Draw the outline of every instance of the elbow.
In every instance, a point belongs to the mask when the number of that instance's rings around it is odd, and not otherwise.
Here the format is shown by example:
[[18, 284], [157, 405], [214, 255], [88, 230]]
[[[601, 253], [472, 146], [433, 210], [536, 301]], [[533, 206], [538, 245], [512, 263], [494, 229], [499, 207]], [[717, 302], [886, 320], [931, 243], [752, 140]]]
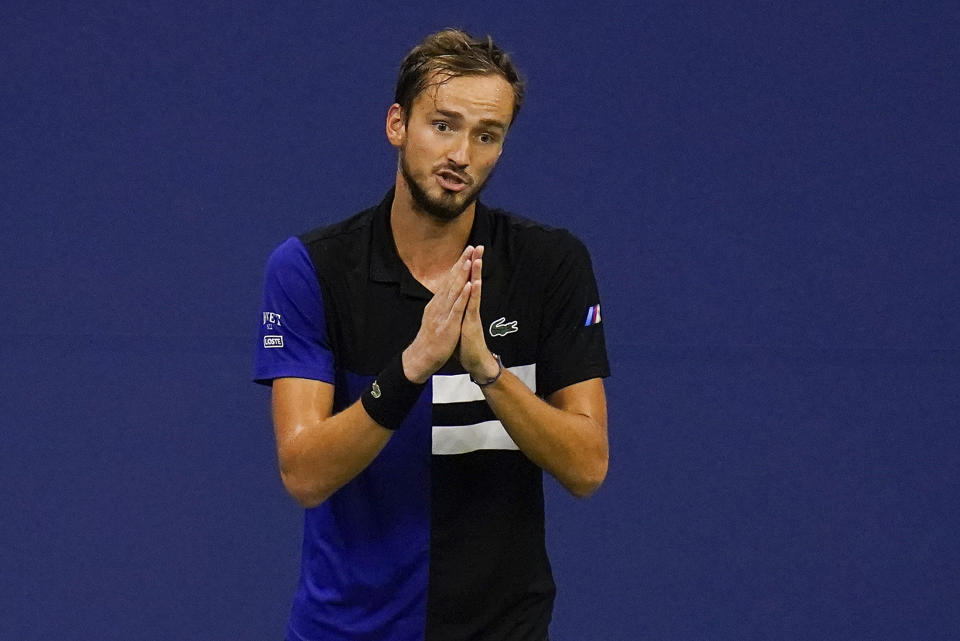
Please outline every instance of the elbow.
[[603, 458], [584, 470], [577, 478], [569, 480], [564, 486], [575, 497], [579, 499], [584, 499], [589, 497], [596, 492], [605, 480], [608, 468], [608, 461], [607, 456]]
[[286, 491], [300, 506], [306, 509], [311, 509], [318, 506], [333, 494], [337, 487], [331, 486], [329, 475], [323, 473], [323, 467], [315, 462], [311, 462], [303, 456], [300, 451], [289, 443], [287, 447], [282, 446], [278, 448], [278, 464], [281, 480]]
[[589, 441], [579, 451], [575, 458], [576, 464], [570, 466], [571, 475], [567, 477], [568, 481], [563, 483], [564, 487], [575, 497], [579, 499], [586, 499], [595, 493], [605, 481], [609, 465], [609, 446], [606, 435], [607, 429], [605, 416], [599, 421], [593, 422], [597, 438]]
[[327, 499], [332, 492], [328, 492], [323, 489], [306, 482], [295, 474], [295, 473], [281, 469], [281, 479], [286, 490], [300, 506], [306, 509], [311, 509], [317, 506]]

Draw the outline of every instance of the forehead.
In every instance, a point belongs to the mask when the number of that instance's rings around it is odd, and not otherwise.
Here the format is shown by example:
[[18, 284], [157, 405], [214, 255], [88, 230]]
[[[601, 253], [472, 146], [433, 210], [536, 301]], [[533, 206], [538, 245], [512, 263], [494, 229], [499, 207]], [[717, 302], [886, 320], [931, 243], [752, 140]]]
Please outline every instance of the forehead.
[[424, 91], [416, 97], [411, 108], [414, 112], [419, 110], [432, 111], [436, 110], [455, 111], [468, 118], [487, 119], [496, 119], [506, 125], [510, 123], [513, 114], [514, 96], [513, 89], [507, 80], [498, 74], [473, 75], [449, 77], [439, 74], [434, 74]]

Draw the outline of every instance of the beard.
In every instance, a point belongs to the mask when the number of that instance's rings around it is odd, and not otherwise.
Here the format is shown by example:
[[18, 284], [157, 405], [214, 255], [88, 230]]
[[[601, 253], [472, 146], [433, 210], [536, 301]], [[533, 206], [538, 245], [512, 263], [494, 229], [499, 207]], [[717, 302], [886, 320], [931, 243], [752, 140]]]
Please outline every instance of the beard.
[[454, 220], [474, 202], [488, 182], [490, 174], [481, 182], [456, 193], [449, 193], [445, 189], [439, 198], [431, 197], [427, 192], [416, 180], [409, 171], [405, 161], [404, 150], [401, 146], [399, 157], [399, 168], [417, 208], [434, 218], [438, 220], [446, 222]]

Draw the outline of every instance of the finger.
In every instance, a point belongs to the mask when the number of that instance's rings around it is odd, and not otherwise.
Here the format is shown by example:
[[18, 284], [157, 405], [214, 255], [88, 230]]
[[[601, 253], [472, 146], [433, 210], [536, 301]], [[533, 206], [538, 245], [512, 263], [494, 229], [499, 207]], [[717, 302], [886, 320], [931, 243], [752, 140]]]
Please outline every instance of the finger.
[[451, 269], [448, 277], [442, 287], [446, 288], [445, 293], [448, 304], [452, 305], [457, 296], [459, 295], [464, 283], [469, 280], [471, 263], [470, 258], [473, 252], [473, 248], [469, 245]]
[[[467, 306], [466, 313], [471, 319], [479, 320], [479, 315], [481, 296], [481, 281], [479, 277], [479, 268], [475, 267], [476, 277], [470, 283], [470, 295]], [[481, 261], [474, 261], [475, 266]]]
[[482, 280], [482, 258], [484, 251], [484, 246], [480, 245], [475, 248], [471, 268], [471, 281], [474, 283], [473, 287], [477, 288], [476, 295], [479, 299], [479, 287]]
[[451, 319], [461, 320], [464, 314], [468, 301], [471, 296], [471, 289], [472, 289], [470, 281], [467, 281], [461, 288], [458, 295], [451, 308], [450, 315]]
[[[475, 247], [469, 245], [465, 247], [458, 260], [459, 261], [467, 260], [468, 261], [472, 259], [475, 251]], [[456, 265], [454, 265], [450, 272], [456, 272]]]

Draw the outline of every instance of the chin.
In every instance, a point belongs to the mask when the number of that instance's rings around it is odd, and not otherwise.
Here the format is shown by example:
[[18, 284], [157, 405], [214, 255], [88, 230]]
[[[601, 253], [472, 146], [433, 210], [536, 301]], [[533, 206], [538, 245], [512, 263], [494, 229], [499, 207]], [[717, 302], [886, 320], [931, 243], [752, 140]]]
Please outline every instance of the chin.
[[416, 207], [433, 218], [440, 221], [452, 221], [457, 219], [469, 206], [475, 202], [487, 182], [489, 175], [476, 184], [459, 192], [449, 192], [436, 183], [432, 174], [428, 175], [423, 183], [413, 176], [407, 166], [403, 148], [401, 148], [399, 159], [399, 170], [407, 186]]
[[450, 193], [437, 186], [439, 193], [435, 195], [429, 193], [406, 171], [401, 166], [401, 171], [413, 200], [418, 209], [440, 221], [451, 221], [456, 219], [477, 199], [480, 189], [466, 190], [455, 193]]
[[462, 201], [450, 201], [443, 198], [441, 199], [431, 199], [427, 202], [416, 201], [419, 208], [437, 220], [450, 221], [457, 219], [472, 203], [473, 199]]

